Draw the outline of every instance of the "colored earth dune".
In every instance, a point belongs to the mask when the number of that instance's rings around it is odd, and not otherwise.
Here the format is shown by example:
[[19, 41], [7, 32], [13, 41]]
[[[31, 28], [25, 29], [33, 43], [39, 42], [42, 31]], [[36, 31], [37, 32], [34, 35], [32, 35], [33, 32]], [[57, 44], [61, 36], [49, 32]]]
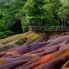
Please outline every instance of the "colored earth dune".
[[10, 37], [3, 39], [0, 40], [0, 69], [69, 69], [69, 34], [68, 32], [54, 33], [50, 33], [46, 34], [48, 33], [36, 32], [27, 32], [27, 33], [15, 35], [15, 36]]

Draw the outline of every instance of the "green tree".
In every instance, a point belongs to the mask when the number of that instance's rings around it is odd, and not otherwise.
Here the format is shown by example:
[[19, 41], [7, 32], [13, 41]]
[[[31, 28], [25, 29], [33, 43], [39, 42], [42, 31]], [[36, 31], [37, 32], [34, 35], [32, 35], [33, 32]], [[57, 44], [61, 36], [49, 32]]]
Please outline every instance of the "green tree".
[[[17, 19], [21, 19], [17, 17], [17, 13], [18, 15], [21, 8], [22, 8], [25, 3], [26, 0], [0, 0], [0, 28], [0, 32], [3, 32], [3, 36], [7, 34], [4, 32], [9, 31], [11, 31], [9, 32], [7, 32], [10, 36], [10, 32], [13, 33], [12, 32], [12, 31], [7, 27], [11, 25], [12, 26], [15, 25]], [[1, 30], [2, 28], [4, 31]], [[20, 31], [19, 29], [18, 31]], [[16, 33], [15, 31], [14, 33]], [[14, 25], [12, 25], [12, 24], [13, 24]], [[17, 25], [17, 24], [16, 23], [16, 25]], [[14, 28], [15, 30], [15, 27]]]
[[40, 26], [44, 24], [43, 21], [45, 20], [45, 16], [44, 13], [45, 15], [43, 5], [45, 4], [45, 0], [28, 0], [25, 4], [22, 10], [23, 11], [23, 15], [22, 22], [23, 28], [28, 30], [28, 26], [32, 25], [33, 27], [35, 26], [39, 26], [42, 27]]
[[62, 6], [59, 8], [58, 13], [59, 18], [60, 22], [64, 28], [64, 31], [67, 25], [69, 26], [68, 21], [69, 23], [69, 0], [62, 0], [64, 1], [61, 0]]
[[60, 2], [60, 0], [28, 0], [25, 4], [22, 10], [23, 14], [21, 15], [23, 16], [22, 21], [23, 28], [26, 28], [24, 29], [28, 28], [29, 25], [33, 25], [31, 26], [33, 27], [37, 26], [38, 28], [38, 29], [42, 27], [43, 26], [45, 30], [45, 27], [54, 25], [55, 26], [59, 25], [59, 18], [58, 14], [57, 14], [59, 9], [62, 5]]

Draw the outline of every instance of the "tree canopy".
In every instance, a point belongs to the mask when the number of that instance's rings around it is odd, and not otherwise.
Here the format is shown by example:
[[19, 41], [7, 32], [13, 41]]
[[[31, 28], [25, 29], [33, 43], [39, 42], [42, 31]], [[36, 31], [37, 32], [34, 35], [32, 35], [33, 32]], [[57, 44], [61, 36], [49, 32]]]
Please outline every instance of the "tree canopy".
[[46, 27], [51, 26], [65, 26], [64, 29], [69, 25], [69, 0], [0, 0], [0, 36], [3, 36], [1, 37], [0, 38], [8, 37], [6, 36], [10, 35], [15, 34], [27, 31], [29, 26], [30, 26], [34, 29], [36, 30], [40, 29], [40, 31], [42, 26], [43, 28], [44, 29], [41, 29], [45, 31]]

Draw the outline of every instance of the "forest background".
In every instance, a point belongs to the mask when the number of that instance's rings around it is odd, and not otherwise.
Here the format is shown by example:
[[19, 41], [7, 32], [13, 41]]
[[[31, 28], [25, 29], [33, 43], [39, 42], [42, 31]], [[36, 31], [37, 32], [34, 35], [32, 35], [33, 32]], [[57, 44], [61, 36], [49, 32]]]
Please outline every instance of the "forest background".
[[39, 29], [40, 30], [42, 26], [43, 26], [43, 27], [42, 31], [46, 31], [44, 30], [49, 26], [66, 26], [64, 27], [63, 28], [64, 31], [66, 27], [66, 30], [69, 26], [69, 0], [0, 0], [0, 38], [5, 38], [12, 35], [17, 34], [28, 31], [29, 26], [30, 26], [34, 29], [37, 30]]

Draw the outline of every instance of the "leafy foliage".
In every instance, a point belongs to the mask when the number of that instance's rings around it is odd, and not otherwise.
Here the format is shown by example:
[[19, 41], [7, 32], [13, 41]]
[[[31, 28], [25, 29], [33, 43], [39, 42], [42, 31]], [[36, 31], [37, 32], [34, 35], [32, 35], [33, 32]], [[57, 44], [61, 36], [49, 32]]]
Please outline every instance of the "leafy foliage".
[[4, 32], [9, 31], [9, 32], [6, 32], [10, 35], [10, 33], [8, 33], [11, 32], [11, 34], [15, 34], [23, 32], [28, 31], [28, 27], [31, 26], [32, 26], [33, 29], [37, 30], [39, 29], [40, 31], [42, 26], [43, 27], [42, 31], [46, 29], [46, 27], [51, 26], [60, 26], [58, 25], [67, 26], [63, 28], [65, 29], [69, 24], [69, 0], [0, 0], [0, 27], [1, 39], [5, 34], [7, 38], [7, 34]]
[[[15, 34], [18, 33], [21, 29], [19, 30], [17, 29], [17, 26], [18, 24], [16, 24], [17, 22], [16, 20], [18, 20], [18, 17], [16, 17], [17, 13], [19, 13], [20, 8], [21, 9], [23, 6], [25, 1], [24, 0], [11, 0], [9, 1], [9, 0], [3, 0], [3, 1], [0, 1], [0, 25], [1, 27], [0, 27], [0, 32], [1, 32], [2, 36], [1, 38], [5, 35], [7, 36], [7, 33], [10, 35], [10, 33], [9, 32], [11, 32], [13, 34], [13, 33]], [[17, 29], [17, 31], [12, 31], [12, 30], [10, 30], [11, 26], [14, 30]], [[16, 24], [16, 27], [13, 26], [14, 24]], [[9, 32], [5, 33], [6, 31], [9, 31]], [[1, 28], [3, 28], [1, 29]], [[13, 27], [12, 26], [13, 26]], [[3, 31], [4, 30], [4, 31]]]

